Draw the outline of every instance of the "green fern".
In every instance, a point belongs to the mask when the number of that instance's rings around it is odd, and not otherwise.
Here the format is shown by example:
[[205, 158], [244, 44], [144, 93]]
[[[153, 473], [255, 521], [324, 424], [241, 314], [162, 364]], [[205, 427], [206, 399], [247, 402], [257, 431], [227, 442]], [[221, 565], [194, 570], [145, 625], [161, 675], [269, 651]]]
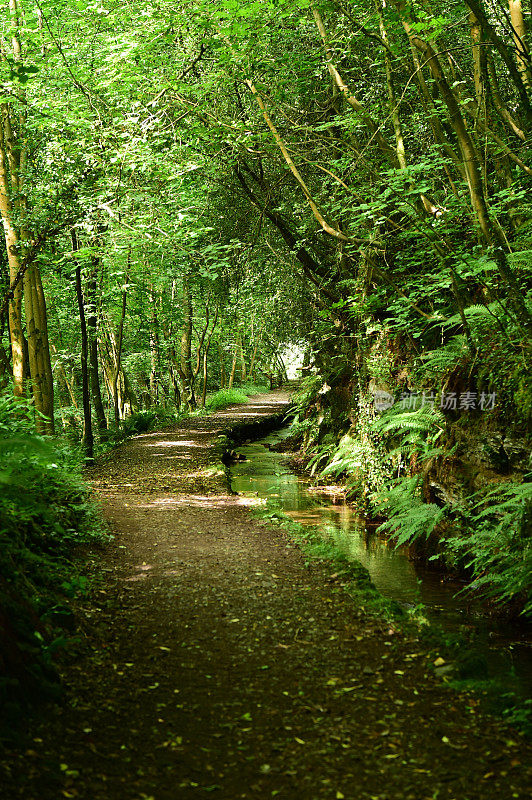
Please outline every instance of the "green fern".
[[445, 517], [445, 509], [439, 507], [434, 504], [424, 503], [420, 493], [420, 480], [418, 476], [398, 480], [384, 492], [372, 495], [373, 508], [379, 513], [388, 516], [387, 521], [380, 526], [377, 531], [391, 536], [397, 547], [411, 544], [421, 537], [427, 538], [435, 528]]
[[[323, 445], [316, 450], [310, 459], [307, 465], [310, 471], [311, 476], [315, 475], [320, 465], [328, 461], [328, 460], [335, 451], [335, 445], [331, 443]], [[322, 476], [325, 472], [321, 472]]]
[[[446, 423], [443, 414], [437, 409], [425, 405], [414, 411], [405, 411], [395, 406], [373, 422], [372, 428], [378, 434], [388, 439], [389, 451], [391, 456], [407, 454], [411, 455], [415, 454], [425, 459], [433, 456], [441, 452], [433, 447], [436, 442], [445, 430]], [[393, 440], [396, 440], [396, 447], [392, 446]]]
[[454, 371], [461, 362], [466, 363], [471, 360], [471, 356], [465, 335], [460, 334], [452, 337], [445, 346], [421, 355], [421, 359], [422, 373], [425, 375], [429, 374], [439, 377], [449, 374]]
[[334, 452], [329, 462], [321, 472], [321, 476], [328, 477], [332, 476], [336, 478], [342, 474], [351, 474], [362, 467], [364, 463], [364, 448], [361, 441], [346, 435], [341, 440], [338, 447]]
[[[501, 307], [499, 303], [492, 303], [488, 305], [475, 304], [468, 307], [464, 310], [464, 314], [474, 335], [476, 328], [492, 327], [497, 324], [497, 318], [501, 313]], [[447, 329], [462, 324], [462, 319], [459, 313], [447, 318], [441, 325], [442, 329]]]
[[468, 507], [462, 510], [462, 533], [448, 537], [445, 541], [446, 548], [472, 573], [472, 579], [467, 588], [490, 598], [501, 605], [519, 597], [523, 600], [523, 615], [532, 615], [532, 483], [515, 484], [510, 483], [503, 487], [498, 487], [484, 494], [477, 494], [470, 498]]

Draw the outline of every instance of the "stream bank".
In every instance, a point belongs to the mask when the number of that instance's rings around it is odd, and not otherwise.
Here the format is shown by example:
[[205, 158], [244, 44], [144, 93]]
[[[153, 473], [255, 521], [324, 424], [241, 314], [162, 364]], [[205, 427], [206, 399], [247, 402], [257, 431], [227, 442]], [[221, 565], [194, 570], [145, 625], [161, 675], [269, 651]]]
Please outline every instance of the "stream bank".
[[428, 568], [425, 564], [412, 559], [408, 547], [395, 548], [386, 536], [377, 534], [378, 524], [368, 520], [340, 494], [334, 495], [315, 487], [308, 474], [294, 472], [290, 465], [293, 455], [282, 446], [283, 440], [290, 436], [290, 428], [286, 427], [255, 442], [238, 446], [230, 477], [232, 490], [241, 495], [267, 501], [270, 508], [278, 507], [284, 515], [307, 528], [315, 529], [323, 541], [332, 544], [340, 556], [345, 556], [350, 563], [358, 562], [366, 569], [378, 591], [385, 597], [397, 602], [408, 612], [415, 611], [417, 616], [439, 631], [442, 640], [459, 641], [466, 654], [454, 653], [462, 663], [454, 669], [449, 663], [440, 669], [447, 675], [477, 680], [478, 684], [492, 682], [499, 686], [499, 694], [514, 691], [522, 700], [532, 696], [532, 637], [529, 625], [518, 620], [509, 621], [490, 614], [486, 605], [464, 594], [465, 583]]
[[283, 409], [287, 399], [275, 393], [211, 416], [186, 419], [179, 428], [136, 436], [92, 470], [92, 480], [116, 539], [103, 555], [93, 555], [103, 579], [93, 596], [79, 602], [79, 631], [84, 643], [81, 653], [60, 664], [66, 690], [64, 702], [29, 724], [27, 746], [4, 754], [0, 762], [0, 783], [7, 797], [28, 800], [56, 800], [63, 797], [87, 800], [169, 800], [205, 797], [206, 792], [224, 800], [280, 798], [284, 800], [417, 800], [424, 798], [471, 800], [527, 798], [532, 777], [530, 763], [531, 745], [494, 718], [483, 714], [474, 695], [450, 693], [432, 673], [433, 656], [413, 634], [404, 634], [354, 603], [324, 565], [310, 564], [279, 527], [251, 517], [249, 500], [228, 493], [218, 459], [219, 438], [230, 426], [251, 417], [264, 418]]

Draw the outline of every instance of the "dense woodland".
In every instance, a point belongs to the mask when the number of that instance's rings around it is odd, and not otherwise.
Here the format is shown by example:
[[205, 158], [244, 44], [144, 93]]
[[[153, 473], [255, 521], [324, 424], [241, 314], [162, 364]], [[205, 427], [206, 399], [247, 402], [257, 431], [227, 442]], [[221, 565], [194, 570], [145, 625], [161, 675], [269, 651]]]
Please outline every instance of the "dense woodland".
[[[78, 466], [127, 433], [165, 424], [205, 406], [211, 393], [248, 384], [277, 385], [285, 378], [284, 352], [301, 352], [303, 380], [295, 399], [294, 433], [317, 480], [340, 483], [354, 500], [418, 555], [468, 575], [475, 588], [514, 614], [532, 611], [532, 495], [530, 479], [532, 226], [532, 75], [529, 0], [345, 0], [172, 0], [165, 2], [11, 0], [1, 8], [0, 203], [5, 240], [0, 256], [0, 429], [3, 439], [0, 512], [0, 579], [11, 604], [13, 573], [43, 581], [39, 558], [54, 572], [53, 559], [95, 526]], [[17, 612], [26, 619], [40, 611], [29, 607]]]

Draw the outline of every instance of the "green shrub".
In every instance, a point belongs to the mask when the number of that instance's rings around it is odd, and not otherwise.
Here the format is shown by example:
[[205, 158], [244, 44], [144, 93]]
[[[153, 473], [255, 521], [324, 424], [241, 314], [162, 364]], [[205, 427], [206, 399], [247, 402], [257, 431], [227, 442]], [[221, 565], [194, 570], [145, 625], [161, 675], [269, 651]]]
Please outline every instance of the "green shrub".
[[123, 422], [123, 432], [126, 437], [141, 433], [146, 432], [152, 427], [158, 417], [155, 412], [151, 410], [147, 410], [145, 411], [135, 412], [128, 417], [125, 418]]
[[240, 391], [241, 391], [248, 396], [259, 394], [269, 391], [269, 387], [265, 384], [260, 384], [247, 382], [238, 387]]
[[64, 640], [60, 626], [69, 615], [64, 598], [84, 589], [84, 582], [73, 557], [75, 548], [82, 543], [105, 538], [101, 524], [81, 476], [82, 452], [55, 439], [41, 437], [35, 433], [32, 408], [28, 402], [5, 395], [0, 398], [0, 706], [3, 700], [15, 708], [14, 700], [29, 699], [53, 691], [54, 678], [53, 653]]
[[399, 478], [384, 490], [371, 495], [374, 512], [387, 517], [378, 530], [391, 536], [396, 545], [412, 545], [422, 539], [427, 539], [437, 526], [444, 522], [447, 533], [439, 539], [440, 553], [432, 556], [430, 560], [442, 559], [446, 564], [465, 573], [469, 581], [464, 590], [484, 597], [499, 605], [511, 606], [526, 616], [532, 616], [532, 483], [509, 483], [465, 499], [459, 508], [440, 507], [432, 503], [425, 503], [421, 497], [419, 476]]
[[511, 483], [471, 496], [462, 510], [459, 531], [443, 540], [447, 553], [453, 558], [462, 562], [472, 577], [467, 588], [487, 597], [499, 604], [518, 603], [522, 608], [522, 614], [532, 617], [532, 483], [526, 482], [521, 484]]
[[240, 389], [235, 389], [222, 389], [215, 393], [215, 394], [208, 398], [206, 406], [209, 411], [214, 411], [221, 410], [233, 404], [242, 404], [247, 402], [248, 396]]
[[372, 508], [380, 516], [386, 516], [386, 522], [379, 526], [378, 532], [389, 534], [397, 546], [412, 544], [421, 538], [428, 538], [435, 528], [444, 519], [445, 510], [432, 503], [425, 503], [421, 497], [419, 476], [399, 478], [385, 489], [372, 495]]

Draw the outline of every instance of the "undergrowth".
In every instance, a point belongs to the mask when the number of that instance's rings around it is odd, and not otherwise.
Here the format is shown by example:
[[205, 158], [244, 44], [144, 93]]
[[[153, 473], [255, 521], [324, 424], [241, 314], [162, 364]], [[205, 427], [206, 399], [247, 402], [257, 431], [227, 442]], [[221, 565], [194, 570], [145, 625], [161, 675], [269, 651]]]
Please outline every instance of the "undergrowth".
[[33, 422], [33, 409], [29, 403], [5, 395], [0, 397], [0, 703], [4, 710], [4, 721], [17, 712], [21, 706], [31, 705], [38, 698], [58, 693], [54, 656], [67, 642], [68, 636], [65, 632], [72, 622], [68, 599], [87, 590], [87, 578], [82, 574], [81, 559], [76, 555], [80, 544], [108, 539], [81, 476], [82, 453], [59, 439], [45, 438], [36, 434]]
[[[428, 405], [419, 405], [410, 410], [397, 403], [378, 416], [366, 400], [361, 398], [355, 423], [347, 433], [337, 438], [327, 434], [307, 450], [309, 471], [320, 479], [340, 480], [347, 491], [347, 495], [374, 516], [386, 519], [378, 530], [388, 535], [397, 546], [414, 546], [417, 552], [429, 555], [431, 560], [439, 560], [444, 567], [469, 579], [465, 590], [485, 598], [495, 605], [532, 617], [532, 473], [519, 481], [501, 481], [490, 488], [474, 493], [466, 493], [458, 500], [429, 502], [423, 490], [424, 465], [433, 465], [453, 456], [455, 449], [447, 444], [449, 438], [448, 423], [440, 410]], [[302, 393], [293, 430], [300, 435], [311, 430], [310, 425], [302, 425], [302, 420], [316, 419], [310, 414], [305, 418], [305, 404], [314, 396], [319, 382], [314, 378]]]
[[266, 387], [252, 384], [245, 384], [238, 388], [221, 389], [208, 398], [206, 404], [206, 408], [208, 412], [212, 412], [224, 409], [233, 404], [240, 404], [247, 403], [249, 396], [266, 391]]

